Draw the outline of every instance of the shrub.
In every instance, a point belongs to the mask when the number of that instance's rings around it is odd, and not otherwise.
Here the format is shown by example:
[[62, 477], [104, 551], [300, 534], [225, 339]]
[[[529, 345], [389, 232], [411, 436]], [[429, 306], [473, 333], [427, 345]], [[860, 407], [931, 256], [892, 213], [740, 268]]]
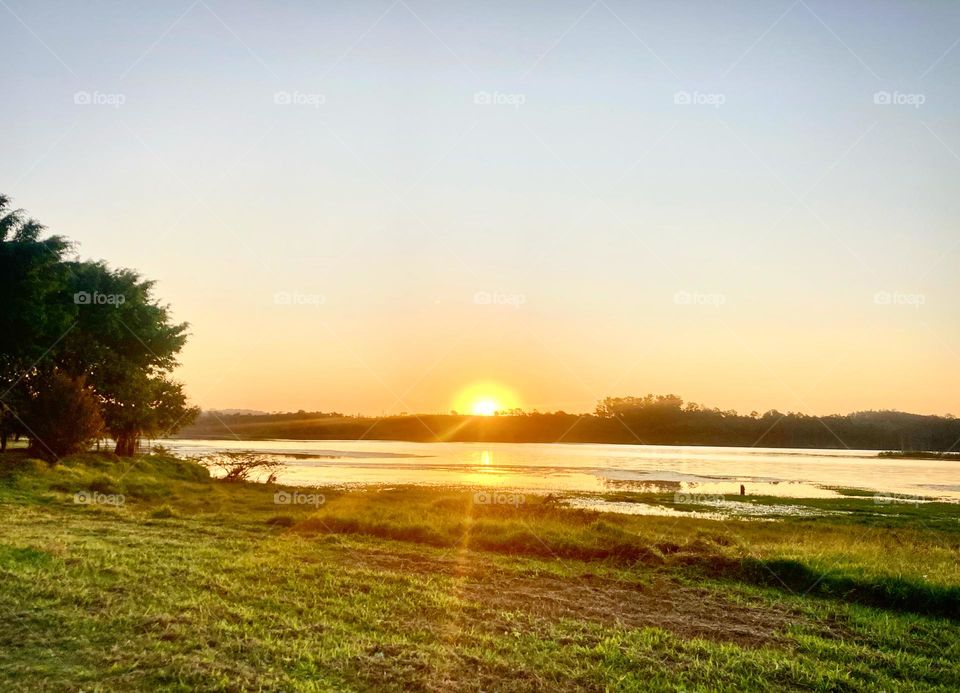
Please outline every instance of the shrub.
[[228, 482], [242, 482], [254, 480], [266, 473], [266, 483], [274, 483], [276, 479], [276, 472], [282, 465], [277, 461], [249, 452], [225, 452], [203, 459], [202, 463], [210, 469], [218, 470], [220, 480]]
[[59, 372], [55, 372], [41, 379], [35, 395], [29, 401], [26, 407], [24, 421], [31, 437], [31, 452], [52, 463], [61, 457], [84, 450], [100, 435], [103, 429], [103, 421], [95, 393], [85, 385], [82, 379], [75, 379]]

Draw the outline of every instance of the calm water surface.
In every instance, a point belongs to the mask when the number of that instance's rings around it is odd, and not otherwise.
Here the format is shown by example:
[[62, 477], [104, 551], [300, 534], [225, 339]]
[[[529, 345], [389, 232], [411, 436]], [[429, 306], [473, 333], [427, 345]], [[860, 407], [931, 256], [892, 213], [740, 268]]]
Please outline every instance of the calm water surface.
[[804, 498], [837, 496], [833, 488], [857, 488], [893, 494], [918, 495], [960, 501], [960, 463], [953, 461], [882, 459], [873, 451], [585, 444], [431, 443], [380, 441], [246, 441], [167, 439], [160, 442], [180, 456], [208, 456], [227, 451], [249, 451], [277, 457], [283, 464], [277, 480], [290, 485], [332, 485], [403, 484], [487, 486], [511, 490], [592, 492], [616, 490], [660, 490], [737, 496], [740, 484], [746, 485], [747, 493]]

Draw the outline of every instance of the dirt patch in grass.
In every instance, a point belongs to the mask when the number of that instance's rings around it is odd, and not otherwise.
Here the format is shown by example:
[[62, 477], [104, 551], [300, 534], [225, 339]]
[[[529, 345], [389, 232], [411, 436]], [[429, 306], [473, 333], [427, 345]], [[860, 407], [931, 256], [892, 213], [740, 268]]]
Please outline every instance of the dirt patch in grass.
[[803, 619], [799, 613], [774, 608], [759, 599], [748, 601], [733, 600], [714, 590], [689, 586], [661, 576], [653, 576], [649, 582], [624, 581], [601, 575], [590, 574], [566, 577], [549, 574], [528, 574], [509, 571], [491, 564], [481, 553], [457, 552], [441, 558], [379, 551], [351, 552], [347, 560], [352, 567], [403, 576], [413, 574], [438, 576], [453, 579], [452, 593], [472, 605], [472, 614], [463, 613], [463, 617], [478, 616], [486, 627], [507, 631], [515, 627], [510, 614], [522, 613], [535, 621], [552, 622], [567, 619], [628, 628], [651, 627], [662, 628], [684, 638], [701, 638], [748, 647], [755, 647], [783, 641], [786, 627]]

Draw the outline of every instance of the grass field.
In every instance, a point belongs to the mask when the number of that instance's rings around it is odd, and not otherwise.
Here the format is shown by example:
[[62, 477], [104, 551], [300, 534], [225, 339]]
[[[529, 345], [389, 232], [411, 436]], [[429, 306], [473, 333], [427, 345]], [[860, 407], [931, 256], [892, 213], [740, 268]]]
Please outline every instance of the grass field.
[[[199, 464], [153, 455], [127, 463], [107, 455], [76, 455], [53, 468], [13, 451], [0, 458], [0, 689], [28, 691], [233, 690], [306, 691], [339, 690], [960, 690], [960, 506], [940, 503], [879, 503], [854, 491], [838, 499], [807, 501], [752, 498], [756, 504], [803, 503], [822, 515], [757, 521], [614, 515], [565, 508], [560, 498], [526, 495], [522, 502], [483, 502], [467, 489], [303, 489], [214, 481]], [[687, 508], [665, 495], [617, 494], [610, 498]]]

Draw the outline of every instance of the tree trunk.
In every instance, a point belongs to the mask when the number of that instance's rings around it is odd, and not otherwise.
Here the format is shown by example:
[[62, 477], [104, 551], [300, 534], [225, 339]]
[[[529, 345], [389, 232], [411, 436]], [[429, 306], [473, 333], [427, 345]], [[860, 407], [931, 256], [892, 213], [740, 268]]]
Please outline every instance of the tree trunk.
[[0, 453], [5, 452], [7, 447], [8, 437], [8, 433], [5, 429], [0, 432]]
[[115, 453], [119, 456], [131, 457], [135, 454], [138, 437], [137, 433], [124, 433], [117, 436], [116, 441]]

